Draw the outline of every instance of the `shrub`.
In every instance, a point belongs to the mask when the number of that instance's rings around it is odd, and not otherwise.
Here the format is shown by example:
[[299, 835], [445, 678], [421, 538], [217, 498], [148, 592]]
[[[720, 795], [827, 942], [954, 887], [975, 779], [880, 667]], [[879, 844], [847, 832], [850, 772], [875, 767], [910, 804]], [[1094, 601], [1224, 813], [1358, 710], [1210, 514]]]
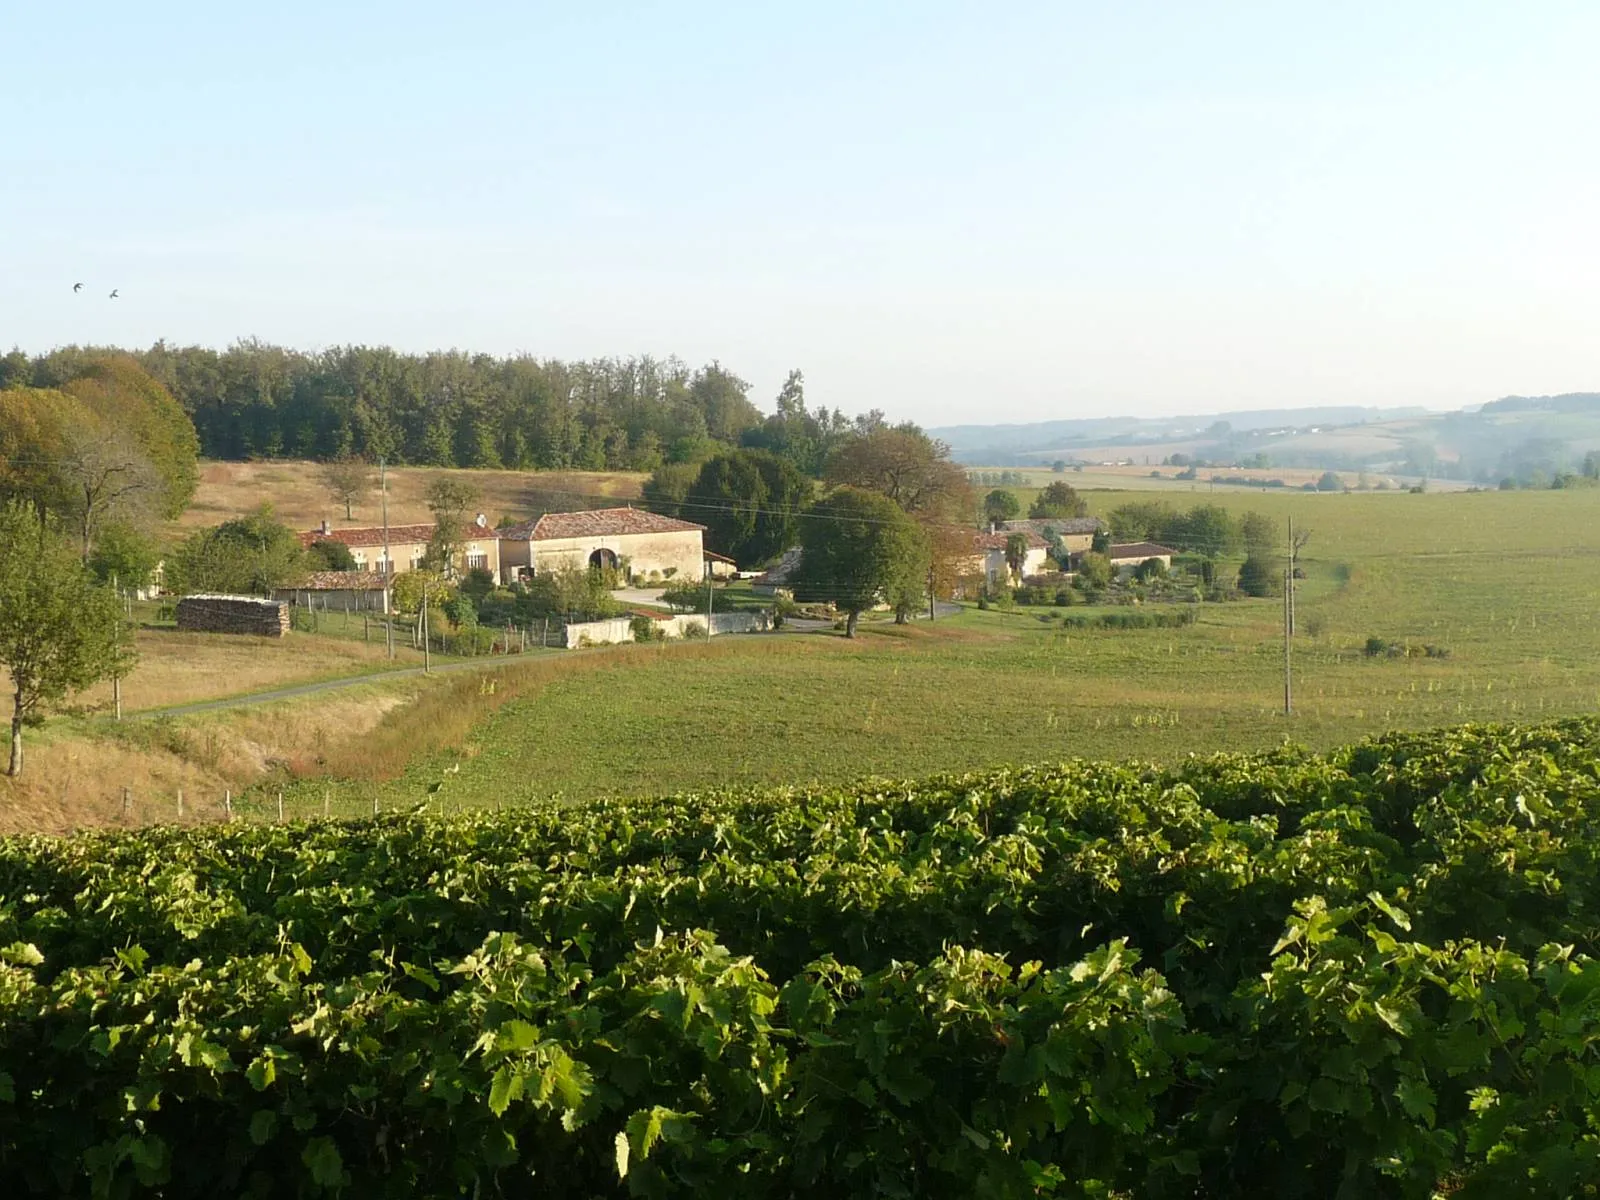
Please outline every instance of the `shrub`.
[[636, 642], [646, 643], [665, 639], [665, 630], [653, 619], [644, 615], [636, 615], [630, 621], [630, 628]]
[[1254, 597], [1269, 597], [1281, 594], [1281, 584], [1275, 564], [1265, 556], [1253, 555], [1245, 559], [1240, 568], [1238, 576], [1238, 587], [1244, 594]]
[[1376, 636], [1369, 636], [1364, 645], [1364, 654], [1369, 657], [1376, 657], [1384, 654], [1388, 651], [1390, 644], [1386, 639]]

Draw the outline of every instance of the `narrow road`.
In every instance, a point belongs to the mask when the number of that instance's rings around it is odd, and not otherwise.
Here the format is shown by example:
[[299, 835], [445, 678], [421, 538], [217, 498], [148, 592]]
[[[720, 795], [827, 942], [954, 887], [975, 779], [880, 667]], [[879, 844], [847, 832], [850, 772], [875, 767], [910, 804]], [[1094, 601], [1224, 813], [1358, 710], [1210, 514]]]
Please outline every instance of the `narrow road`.
[[[425, 668], [419, 666], [370, 673], [296, 685], [271, 691], [127, 713], [128, 719], [137, 720], [183, 716], [267, 703], [365, 684], [424, 675]], [[493, 657], [479, 661], [453, 662], [432, 667], [429, 676], [468, 670], [494, 669], [517, 663], [534, 661], [538, 654]]]

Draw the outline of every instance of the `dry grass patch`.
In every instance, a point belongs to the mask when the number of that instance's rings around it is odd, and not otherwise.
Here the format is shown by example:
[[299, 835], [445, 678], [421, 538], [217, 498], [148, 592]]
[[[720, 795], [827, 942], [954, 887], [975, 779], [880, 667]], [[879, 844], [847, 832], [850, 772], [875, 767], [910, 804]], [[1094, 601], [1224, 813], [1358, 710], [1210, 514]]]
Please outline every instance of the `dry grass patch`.
[[[427, 685], [422, 680], [409, 679], [238, 710], [177, 720], [126, 722], [121, 725], [55, 725], [32, 738], [21, 779], [0, 778], [0, 833], [63, 833], [79, 828], [178, 821], [177, 794], [183, 791], [185, 823], [211, 822], [225, 817], [223, 798], [291, 771], [315, 771], [333, 750], [358, 742], [392, 711], [415, 698]], [[123, 811], [123, 788], [128, 792], [128, 812]]]
[[[391, 524], [424, 523], [431, 519], [426, 502], [426, 489], [436, 478], [449, 477], [465, 481], [481, 492], [480, 508], [493, 523], [506, 514], [521, 519], [547, 511], [585, 508], [637, 498], [646, 475], [626, 472], [520, 471], [468, 470], [393, 466], [388, 472], [389, 499], [388, 514]], [[298, 529], [312, 528], [325, 518], [335, 525], [377, 525], [382, 517], [377, 489], [353, 508], [353, 521], [345, 521], [343, 508], [332, 500], [320, 477], [324, 466], [314, 462], [272, 461], [268, 462], [209, 462], [204, 464], [194, 500], [179, 522], [183, 527], [210, 526], [270, 503], [278, 519]]]

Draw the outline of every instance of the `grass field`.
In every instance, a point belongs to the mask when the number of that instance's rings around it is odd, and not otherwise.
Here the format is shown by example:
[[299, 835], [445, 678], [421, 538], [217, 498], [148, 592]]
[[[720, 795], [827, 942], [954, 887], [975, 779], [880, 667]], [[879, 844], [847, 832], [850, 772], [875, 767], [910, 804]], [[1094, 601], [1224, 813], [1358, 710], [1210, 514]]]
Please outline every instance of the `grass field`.
[[[1600, 491], [1321, 494], [1218, 492], [1203, 499], [1309, 529], [1294, 656], [1295, 716], [1284, 719], [1278, 601], [1202, 605], [1197, 625], [1178, 629], [1064, 631], [1046, 609], [978, 613], [907, 628], [869, 622], [854, 643], [830, 634], [727, 637], [712, 642], [555, 653], [483, 676], [379, 684], [324, 706], [305, 701], [166, 723], [157, 742], [61, 719], [34, 736], [27, 789], [0, 782], [0, 822], [13, 829], [104, 819], [128, 774], [146, 781], [161, 816], [181, 778], [206, 792], [216, 812], [222, 787], [251, 788], [246, 806], [272, 813], [281, 784], [291, 811], [351, 813], [436, 798], [452, 804], [499, 804], [553, 793], [573, 797], [914, 774], [1079, 755], [1169, 759], [1186, 753], [1296, 741], [1324, 747], [1383, 729], [1594, 711], [1600, 700], [1600, 540]], [[145, 665], [124, 692], [130, 707], [251, 690], [381, 665], [381, 650], [346, 637], [298, 635], [283, 646], [204, 638], [191, 646], [174, 633], [147, 632]], [[1447, 659], [1367, 657], [1361, 648], [1369, 638], [1446, 648]], [[1092, 492], [1091, 506], [1109, 512], [1129, 494]]]
[[[1600, 548], [1588, 531], [1600, 527], [1600, 491], [1453, 495], [1218, 495], [1215, 502], [1294, 519], [1312, 534], [1298, 606], [1302, 632], [1294, 647], [1295, 716], [1284, 718], [1278, 600], [1205, 605], [1197, 625], [1183, 629], [1069, 632], [1039, 619], [1049, 611], [973, 612], [931, 626], [867, 625], [856, 643], [825, 635], [727, 638], [707, 646], [648, 647], [578, 654], [507, 673], [496, 695], [454, 694], [441, 706], [394, 710], [364, 743], [367, 758], [329, 759], [338, 779], [303, 781], [296, 793], [305, 804], [328, 788], [346, 811], [421, 801], [434, 783], [447, 802], [493, 804], [552, 794], [573, 797], [920, 773], [1080, 755], [1168, 759], [1185, 753], [1296, 742], [1325, 747], [1380, 730], [1593, 711], [1600, 702]], [[1367, 637], [1446, 648], [1448, 659], [1367, 657], [1362, 650]], [[407, 768], [402, 747], [419, 754]]]
[[[506, 514], [519, 518], [550, 510], [591, 507], [605, 499], [619, 501], [637, 498], [645, 475], [614, 472], [492, 471], [392, 466], [388, 471], [389, 519], [392, 524], [421, 523], [431, 520], [426, 503], [426, 489], [434, 479], [447, 476], [465, 481], [480, 491], [480, 508], [493, 523]], [[312, 528], [325, 518], [335, 525], [377, 525], [381, 519], [380, 498], [376, 486], [353, 510], [353, 521], [345, 521], [343, 507], [334, 503], [321, 479], [322, 465], [313, 462], [272, 461], [264, 462], [204, 462], [195, 499], [179, 522], [183, 527], [210, 526], [270, 503], [278, 519], [298, 529]]]

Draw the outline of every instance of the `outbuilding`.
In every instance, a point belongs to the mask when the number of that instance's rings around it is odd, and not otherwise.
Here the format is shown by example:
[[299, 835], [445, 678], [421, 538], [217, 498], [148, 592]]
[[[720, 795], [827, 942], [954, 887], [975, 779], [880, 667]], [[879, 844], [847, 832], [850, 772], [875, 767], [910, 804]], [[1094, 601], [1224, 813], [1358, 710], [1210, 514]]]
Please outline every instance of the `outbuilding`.
[[536, 520], [499, 531], [499, 557], [503, 582], [530, 577], [563, 565], [620, 570], [632, 582], [702, 581], [706, 567], [702, 526], [629, 506], [576, 512], [547, 513]]

